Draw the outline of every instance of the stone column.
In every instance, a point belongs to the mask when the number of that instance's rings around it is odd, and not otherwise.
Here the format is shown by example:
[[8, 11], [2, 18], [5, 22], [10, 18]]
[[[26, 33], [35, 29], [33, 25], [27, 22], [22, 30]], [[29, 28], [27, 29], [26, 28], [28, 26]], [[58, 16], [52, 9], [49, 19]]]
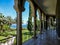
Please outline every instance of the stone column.
[[50, 16], [46, 17], [49, 19], [47, 19], [47, 23], [48, 25], [47, 26], [49, 31], [50, 29], [50, 25], [51, 23]]
[[46, 14], [46, 31], [48, 27], [48, 16]]
[[49, 27], [50, 25], [50, 30], [52, 30], [53, 24], [53, 17], [50, 17], [50, 23]]
[[[52, 27], [55, 27], [54, 26], [54, 21], [53, 16], [51, 20]], [[53, 28], [51, 29], [54, 30]]]
[[56, 17], [54, 15], [53, 17], [53, 21], [55, 21]]
[[34, 37], [36, 40], [36, 35], [37, 25], [36, 21], [37, 23], [37, 16], [36, 12], [36, 8], [35, 6], [35, 10], [34, 21]]
[[44, 30], [44, 16], [42, 12], [42, 30]]
[[42, 17], [43, 15], [42, 19], [43, 17], [42, 21], [43, 27], [43, 32], [45, 28], [44, 24], [45, 22], [45, 16], [43, 12]]
[[41, 34], [43, 30], [43, 16], [41, 11]]
[[45, 16], [45, 30], [47, 30], [47, 26], [46, 28], [47, 24], [47, 16]]
[[32, 38], [36, 39], [36, 32], [37, 28], [36, 19], [37, 18], [36, 11], [37, 10], [35, 4], [30, 0], [28, 0], [30, 4], [31, 8], [31, 14], [33, 18], [34, 16], [34, 37]]
[[54, 26], [54, 30], [56, 30], [56, 17], [53, 17]]
[[14, 0], [15, 2], [14, 9], [16, 10], [17, 14], [17, 45], [22, 45], [22, 11], [26, 10], [25, 9], [23, 5], [24, 5], [24, 1], [26, 0], [22, 1], [24, 0]]
[[41, 33], [44, 29], [44, 14], [42, 12], [41, 17]]
[[46, 30], [46, 15], [44, 13], [44, 30]]
[[41, 27], [42, 23], [42, 11], [40, 9], [38, 10], [39, 14], [40, 24], [40, 35], [42, 31], [42, 25]]
[[50, 31], [51, 29], [51, 23], [52, 21], [50, 15], [48, 19], [48, 25]]
[[56, 12], [56, 31], [58, 35], [59, 38], [60, 36], [60, 0], [57, 0]]
[[22, 13], [21, 9], [18, 13], [17, 18], [17, 45], [22, 45]]

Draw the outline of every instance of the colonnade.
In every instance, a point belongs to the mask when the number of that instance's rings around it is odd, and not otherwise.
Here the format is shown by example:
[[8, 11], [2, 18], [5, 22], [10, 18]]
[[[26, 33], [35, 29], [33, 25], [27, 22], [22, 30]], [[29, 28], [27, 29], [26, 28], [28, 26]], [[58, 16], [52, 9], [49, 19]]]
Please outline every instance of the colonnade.
[[[39, 14], [40, 19], [40, 23], [41, 21], [40, 26], [40, 34], [43, 30], [47, 30], [47, 27], [51, 25], [47, 22], [49, 22], [49, 17], [51, 17], [46, 15], [48, 14], [46, 14], [39, 8], [38, 7], [34, 2], [29, 0], [31, 7], [32, 13], [31, 14], [34, 18], [34, 39], [36, 39], [36, 29], [37, 31], [36, 25], [37, 27], [36, 21], [36, 17], [37, 19], [36, 12], [38, 8], [39, 10], [39, 12], [40, 16]], [[22, 45], [22, 13], [25, 9], [23, 5], [24, 5], [25, 1], [26, 0], [15, 0], [15, 4], [14, 7], [17, 13], [17, 45]]]

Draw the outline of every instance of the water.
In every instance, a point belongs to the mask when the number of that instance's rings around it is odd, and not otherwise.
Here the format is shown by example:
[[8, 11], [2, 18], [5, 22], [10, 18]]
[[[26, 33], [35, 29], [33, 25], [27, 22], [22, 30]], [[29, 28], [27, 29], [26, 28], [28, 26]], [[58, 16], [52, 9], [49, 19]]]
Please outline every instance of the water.
[[27, 28], [27, 24], [22, 24], [22, 28]]
[[[11, 28], [16, 29], [16, 24], [12, 24], [11, 27]], [[22, 28], [27, 28], [27, 24], [22, 24]]]
[[11, 27], [11, 28], [16, 29], [16, 24], [12, 24]]

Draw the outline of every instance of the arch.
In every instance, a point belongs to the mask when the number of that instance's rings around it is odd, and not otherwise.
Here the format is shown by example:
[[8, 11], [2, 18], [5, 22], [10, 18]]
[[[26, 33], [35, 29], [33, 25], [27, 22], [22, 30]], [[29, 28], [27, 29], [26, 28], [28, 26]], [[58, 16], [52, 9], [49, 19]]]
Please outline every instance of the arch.
[[29, 4], [30, 2], [31, 10], [31, 15], [34, 16], [35, 12], [34, 6], [31, 0], [28, 0]]
[[39, 25], [40, 29], [40, 33], [42, 33], [42, 13], [39, 8], [37, 10], [39, 14], [40, 26]]
[[[17, 2], [16, 2], [16, 7], [15, 8], [16, 8], [16, 11], [17, 11], [18, 15], [17, 15], [17, 33], [19, 34], [17, 35], [17, 45], [22, 45], [22, 9], [24, 7], [25, 2], [23, 3], [23, 5], [22, 4], [20, 4], [22, 1], [20, 2], [19, 0], [18, 1], [16, 0]], [[34, 17], [34, 38], [36, 38], [36, 8], [35, 8], [35, 5], [32, 2], [31, 0], [28, 0], [30, 4], [32, 12], [31, 12], [31, 15]], [[20, 5], [18, 5], [18, 4], [20, 4]], [[19, 6], [21, 6], [20, 8]], [[19, 3], [17, 4], [17, 3]], [[27, 1], [27, 0], [26, 1]], [[19, 2], [18, 1], [19, 1]], [[23, 7], [22, 6], [23, 6]], [[19, 39], [19, 40], [18, 39]]]
[[[31, 6], [31, 15], [34, 16], [35, 14], [34, 4], [33, 4], [31, 0], [25, 0], [25, 2], [28, 1], [30, 6]], [[25, 6], [25, 3], [24, 4]]]

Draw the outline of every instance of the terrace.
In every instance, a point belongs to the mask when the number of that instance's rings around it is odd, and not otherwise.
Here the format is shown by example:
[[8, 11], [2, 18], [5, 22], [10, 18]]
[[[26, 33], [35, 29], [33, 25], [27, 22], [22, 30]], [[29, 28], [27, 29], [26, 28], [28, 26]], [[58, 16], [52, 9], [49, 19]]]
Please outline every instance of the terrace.
[[[12, 44], [12, 43], [11, 39], [12, 41], [11, 36], [14, 36], [12, 38], [15, 36], [16, 37], [16, 32], [17, 31], [17, 37], [18, 38], [15, 38], [14, 42], [13, 40], [14, 45], [60, 45], [60, 1], [59, 0], [14, 0], [14, 6], [13, 6], [16, 11], [17, 15], [17, 30], [13, 30], [9, 31], [11, 30], [7, 31], [4, 31], [4, 33], [0, 33], [0, 44], [2, 41], [2, 39], [4, 43], [5, 41], [8, 45], [8, 40], [9, 41], [11, 42], [11, 44], [9, 43], [9, 45], [13, 45]], [[30, 10], [28, 11], [32, 11], [28, 13], [32, 13], [29, 15], [32, 16], [31, 19], [33, 17], [34, 18], [33, 21], [34, 21], [33, 24], [34, 24], [32, 28], [33, 29], [30, 33], [27, 29], [22, 29], [22, 12], [24, 12], [26, 10], [24, 6], [26, 2], [27, 1], [29, 2], [29, 6]], [[37, 19], [36, 21], [37, 17], [37, 10], [39, 14], [39, 19], [40, 23], [38, 24], [39, 26], [38, 25], [39, 29], [38, 31], [37, 29]], [[4, 23], [8, 23], [6, 22], [12, 23], [10, 21], [6, 20], [4, 19], [6, 18], [2, 18], [2, 20], [0, 17], [0, 21], [3, 22], [3, 20], [7, 21]], [[1, 27], [0, 28], [1, 28], [3, 24], [0, 25]], [[7, 39], [8, 38], [10, 39]]]
[[[17, 16], [17, 45], [23, 45], [21, 44], [26, 45], [59, 45], [60, 43], [59, 44], [60, 41], [56, 39], [58, 38], [56, 37], [60, 37], [60, 19], [59, 21], [60, 17], [59, 14], [60, 16], [60, 12], [58, 11], [60, 11], [59, 7], [60, 7], [59, 3], [60, 5], [59, 1], [60, 3], [60, 1], [57, 0], [15, 0], [15, 3], [14, 8], [16, 11], [18, 15]], [[34, 34], [33, 38], [29, 40], [23, 44], [22, 41], [22, 12], [25, 11], [24, 5], [25, 3], [25, 1], [28, 1], [31, 7], [32, 13], [31, 14], [33, 18], [34, 16]], [[36, 32], [36, 28], [37, 24], [36, 26], [36, 21], [37, 15], [36, 17], [37, 14], [36, 13], [37, 9], [38, 11], [40, 15], [39, 15], [41, 23], [40, 24], [40, 32], [41, 34], [37, 35]], [[57, 26], [56, 24], [56, 29], [54, 30], [55, 29], [51, 30], [51, 25], [54, 25], [54, 21], [58, 21], [56, 22]], [[45, 31], [45, 32], [42, 31], [46, 30]], [[49, 31], [48, 29], [49, 27]], [[56, 10], [56, 8], [57, 8], [57, 9]], [[56, 19], [56, 17], [57, 17], [57, 18]], [[44, 33], [42, 33], [42, 32], [43, 32]], [[56, 33], [57, 33], [57, 34], [56, 35]]]
[[46, 31], [42, 34], [37, 35], [37, 39], [33, 39], [33, 38], [22, 44], [25, 45], [60, 45], [60, 40], [57, 39], [57, 37], [56, 30], [48, 30]]

